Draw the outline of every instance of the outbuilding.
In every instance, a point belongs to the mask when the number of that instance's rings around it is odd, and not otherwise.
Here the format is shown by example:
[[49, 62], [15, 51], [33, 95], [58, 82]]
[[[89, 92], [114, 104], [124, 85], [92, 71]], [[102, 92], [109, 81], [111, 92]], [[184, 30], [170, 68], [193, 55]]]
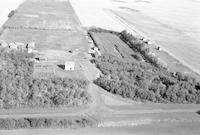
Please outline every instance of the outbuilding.
[[17, 49], [22, 51], [26, 49], [24, 48], [26, 48], [24, 43], [19, 42], [15, 42], [16, 46], [17, 44]]
[[16, 44], [14, 43], [10, 43], [9, 46], [10, 49], [17, 50], [18, 48]]
[[35, 48], [35, 42], [29, 42], [26, 47], [28, 49], [28, 53], [32, 53]]
[[65, 70], [68, 70], [66, 71], [70, 70], [74, 70], [75, 68], [75, 62], [71, 61], [66, 61], [65, 64]]

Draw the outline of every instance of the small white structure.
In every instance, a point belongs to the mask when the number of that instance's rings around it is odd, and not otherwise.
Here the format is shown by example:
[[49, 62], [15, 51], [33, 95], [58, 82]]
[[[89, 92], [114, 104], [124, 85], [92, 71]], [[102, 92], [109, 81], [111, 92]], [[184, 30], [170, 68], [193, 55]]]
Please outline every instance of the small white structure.
[[25, 44], [20, 42], [13, 42], [18, 46], [23, 46], [25, 49]]
[[27, 48], [30, 48], [35, 49], [35, 42], [30, 42], [27, 44]]
[[15, 43], [17, 46], [18, 50], [25, 50], [25, 48], [26, 48], [24, 43], [16, 42]]
[[33, 51], [33, 49], [32, 48], [28, 48], [28, 53], [32, 53]]
[[152, 45], [153, 43], [150, 41], [147, 42], [148, 45]]
[[14, 43], [10, 43], [9, 46], [10, 49], [17, 50], [18, 48], [16, 44]]
[[66, 61], [65, 64], [65, 70], [68, 70], [66, 71], [70, 70], [74, 70], [75, 68], [75, 62], [71, 61]]
[[91, 54], [95, 53], [96, 51], [92, 49], [89, 49], [88, 53]]
[[28, 53], [32, 53], [35, 48], [35, 42], [31, 42], [27, 44], [26, 48], [28, 49]]
[[94, 50], [96, 51], [100, 50], [96, 47], [94, 47]]
[[157, 46], [155, 49], [159, 51], [161, 51], [162, 50], [160, 46]]
[[0, 47], [4, 48], [8, 46], [8, 45], [4, 40], [0, 40]]

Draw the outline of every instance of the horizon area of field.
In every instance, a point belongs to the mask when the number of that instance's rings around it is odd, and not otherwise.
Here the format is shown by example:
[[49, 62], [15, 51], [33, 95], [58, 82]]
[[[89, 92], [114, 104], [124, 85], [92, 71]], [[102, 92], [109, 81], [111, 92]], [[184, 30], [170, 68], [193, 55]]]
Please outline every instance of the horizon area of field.
[[[106, 1], [92, 0], [86, 0], [82, 1], [78, 0], [70, 0], [70, 1], [80, 20], [83, 26], [86, 27], [95, 26], [118, 31], [121, 31], [125, 29], [130, 29], [137, 30], [149, 38], [149, 39], [154, 41], [164, 49], [171, 55], [177, 59], [185, 65], [197, 73], [200, 73], [199, 69], [200, 67], [199, 59], [200, 49], [199, 43], [200, 35], [200, 26], [198, 22], [200, 22], [199, 9], [200, 1], [196, 0], [186, 0], [182, 1], [178, 0], [172, 1], [173, 0], [168, 1], [164, 0], [160, 1], [156, 0], [140, 1], [134, 1], [124, 0], [120, 1], [110, 0]], [[24, 0], [10, 0], [6, 1], [0, 1], [0, 26], [2, 26], [8, 18], [7, 17], [10, 11], [16, 9]], [[118, 18], [123, 20], [123, 22], [119, 22]], [[113, 13], [109, 13], [109, 9], [113, 11]], [[97, 14], [95, 17], [93, 13]]]
[[70, 0], [83, 26], [87, 27], [91, 26], [95, 26], [117, 31], [121, 31], [125, 29], [133, 33], [136, 32], [155, 42], [171, 55], [177, 59], [182, 63], [197, 73], [200, 73], [200, 65], [199, 61], [200, 57], [200, 45], [199, 47], [200, 39], [200, 19], [199, 11], [200, 1], [196, 0], [145, 0], [147, 1], [139, 0], [83, 0]]

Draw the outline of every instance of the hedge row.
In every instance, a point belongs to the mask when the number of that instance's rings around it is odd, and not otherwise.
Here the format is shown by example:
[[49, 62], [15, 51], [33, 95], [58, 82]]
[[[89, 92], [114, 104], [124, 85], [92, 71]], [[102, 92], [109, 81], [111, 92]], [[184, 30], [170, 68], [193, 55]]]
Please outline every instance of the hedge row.
[[18, 119], [8, 118], [1, 118], [0, 121], [0, 129], [3, 130], [21, 129], [26, 129], [51, 128], [78, 128], [90, 126], [94, 126], [95, 122], [87, 118], [79, 118], [75, 119], [69, 118], [49, 118], [22, 118]]

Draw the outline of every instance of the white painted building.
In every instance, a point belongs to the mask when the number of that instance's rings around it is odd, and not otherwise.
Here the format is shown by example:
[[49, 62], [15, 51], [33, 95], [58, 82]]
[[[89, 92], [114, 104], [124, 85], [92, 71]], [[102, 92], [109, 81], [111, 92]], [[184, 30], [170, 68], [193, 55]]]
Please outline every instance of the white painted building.
[[35, 42], [30, 42], [27, 44], [27, 48], [30, 48], [35, 49]]
[[65, 70], [68, 70], [66, 71], [70, 70], [74, 70], [75, 68], [75, 62], [71, 61], [66, 61], [65, 64]]
[[35, 48], [35, 42], [31, 42], [27, 44], [28, 53], [32, 53]]
[[10, 43], [9, 46], [10, 49], [17, 50], [18, 48], [16, 44], [14, 43]]
[[18, 50], [22, 50], [21, 51], [25, 50], [26, 47], [24, 43], [19, 42], [15, 42], [15, 43], [17, 46]]

